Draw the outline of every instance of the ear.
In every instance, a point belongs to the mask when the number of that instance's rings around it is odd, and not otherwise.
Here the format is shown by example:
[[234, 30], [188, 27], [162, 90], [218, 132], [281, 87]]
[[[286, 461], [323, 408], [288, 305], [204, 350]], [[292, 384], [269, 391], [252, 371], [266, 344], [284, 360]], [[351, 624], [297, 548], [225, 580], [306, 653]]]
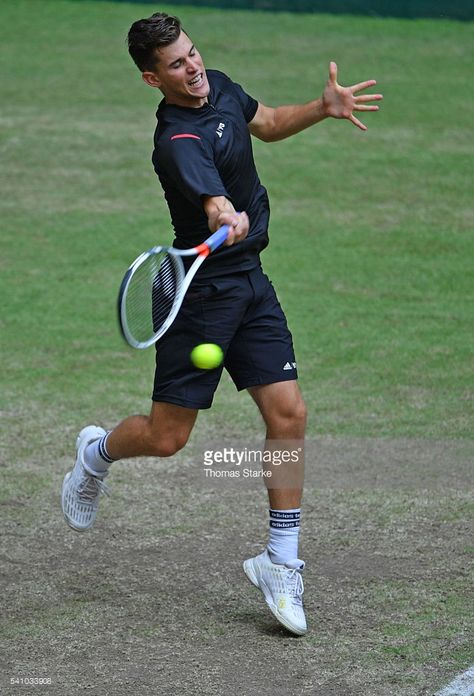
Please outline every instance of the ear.
[[142, 78], [145, 83], [152, 87], [156, 88], [160, 88], [161, 86], [161, 81], [154, 72], [146, 71], [142, 73]]

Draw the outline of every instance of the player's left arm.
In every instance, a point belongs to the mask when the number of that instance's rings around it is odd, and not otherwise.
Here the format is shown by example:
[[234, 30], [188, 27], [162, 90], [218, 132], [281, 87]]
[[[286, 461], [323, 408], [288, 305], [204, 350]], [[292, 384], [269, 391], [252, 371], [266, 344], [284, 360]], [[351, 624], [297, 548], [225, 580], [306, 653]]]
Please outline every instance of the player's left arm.
[[306, 104], [281, 106], [274, 108], [259, 104], [256, 114], [249, 124], [249, 131], [256, 137], [266, 142], [281, 140], [297, 133], [329, 117], [340, 119], [346, 119], [362, 130], [367, 130], [366, 126], [355, 116], [354, 112], [378, 111], [379, 107], [366, 102], [379, 101], [384, 97], [380, 94], [368, 94], [358, 95], [357, 93], [376, 84], [376, 80], [369, 80], [347, 87], [340, 86], [337, 81], [337, 66], [335, 62], [331, 62], [329, 66], [329, 78], [321, 97]]

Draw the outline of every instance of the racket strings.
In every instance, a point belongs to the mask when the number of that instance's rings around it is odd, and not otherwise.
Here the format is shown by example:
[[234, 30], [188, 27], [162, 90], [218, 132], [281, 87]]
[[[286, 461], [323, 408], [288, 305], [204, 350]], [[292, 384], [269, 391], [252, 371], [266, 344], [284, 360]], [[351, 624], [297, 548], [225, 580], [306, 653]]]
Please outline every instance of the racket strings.
[[139, 342], [150, 340], [164, 325], [172, 311], [181, 282], [181, 275], [179, 271], [179, 259], [163, 251], [158, 253], [153, 253], [140, 265], [131, 278], [127, 292], [126, 305], [126, 311], [128, 327], [135, 340]]
[[163, 259], [156, 274], [153, 279], [152, 290], [152, 317], [154, 332], [157, 333], [171, 312], [177, 292], [177, 279], [174, 265], [169, 255], [166, 255]]

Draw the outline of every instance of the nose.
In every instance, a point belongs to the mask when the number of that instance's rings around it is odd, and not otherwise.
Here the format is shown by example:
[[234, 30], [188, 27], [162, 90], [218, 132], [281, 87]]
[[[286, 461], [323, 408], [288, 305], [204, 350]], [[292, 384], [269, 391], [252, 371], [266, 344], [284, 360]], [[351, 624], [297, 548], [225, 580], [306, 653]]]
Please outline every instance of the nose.
[[198, 61], [194, 58], [190, 57], [188, 57], [187, 67], [187, 71], [191, 73], [195, 72], [199, 69], [199, 65]]

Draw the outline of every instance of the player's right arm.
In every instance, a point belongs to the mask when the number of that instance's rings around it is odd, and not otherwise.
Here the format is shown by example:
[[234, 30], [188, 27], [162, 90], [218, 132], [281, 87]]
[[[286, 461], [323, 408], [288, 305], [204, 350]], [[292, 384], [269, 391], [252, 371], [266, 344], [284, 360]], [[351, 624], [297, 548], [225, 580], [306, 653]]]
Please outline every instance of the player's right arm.
[[249, 220], [247, 214], [244, 212], [237, 213], [234, 208], [230, 200], [223, 196], [203, 196], [203, 207], [208, 219], [208, 225], [211, 232], [214, 232], [223, 225], [226, 224], [230, 226], [227, 240], [225, 244], [228, 246], [239, 242], [246, 238], [249, 230]]

